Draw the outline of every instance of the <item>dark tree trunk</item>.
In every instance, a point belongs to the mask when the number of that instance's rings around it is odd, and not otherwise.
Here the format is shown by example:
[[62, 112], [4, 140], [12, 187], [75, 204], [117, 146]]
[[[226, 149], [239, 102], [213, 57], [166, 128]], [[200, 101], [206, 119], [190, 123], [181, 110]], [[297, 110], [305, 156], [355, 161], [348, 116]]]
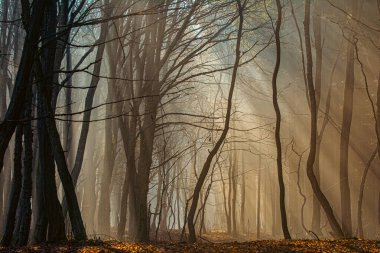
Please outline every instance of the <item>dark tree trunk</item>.
[[194, 224], [194, 220], [197, 207], [201, 190], [205, 181], [211, 165], [213, 159], [219, 150], [225, 139], [227, 135], [229, 129], [230, 119], [232, 107], [232, 101], [239, 64], [241, 55], [240, 48], [241, 41], [242, 37], [243, 24], [244, 18], [243, 16], [244, 8], [239, 0], [237, 1], [238, 7], [239, 21], [239, 25], [237, 37], [235, 56], [236, 57], [234, 65], [233, 70], [230, 88], [229, 92], [226, 116], [224, 128], [221, 135], [215, 145], [212, 149], [208, 155], [198, 179], [193, 193], [193, 197], [187, 220], [189, 232], [189, 242], [196, 242], [196, 236]]
[[152, 161], [153, 144], [155, 128], [155, 123], [157, 107], [157, 98], [152, 99], [148, 99], [146, 110], [146, 115], [148, 115], [144, 117], [144, 124], [142, 128], [140, 143], [140, 155], [138, 169], [136, 191], [135, 217], [137, 222], [137, 232], [135, 236], [136, 241], [149, 241], [149, 229], [148, 210], [147, 197], [149, 189], [149, 178], [150, 168]]
[[[21, 215], [20, 220], [20, 226], [18, 232], [17, 230], [18, 236], [17, 245], [22, 246], [26, 245], [28, 241], [31, 221], [31, 216], [32, 212], [31, 208], [32, 186], [33, 157], [33, 135], [31, 125], [31, 121], [26, 121], [23, 126], [24, 142], [24, 161], [22, 189], [20, 202], [19, 207]], [[27, 119], [32, 116], [32, 105], [33, 97], [31, 96], [26, 99], [25, 118]], [[33, 93], [30, 91], [31, 95]], [[30, 85], [30, 89], [32, 88]]]
[[10, 103], [3, 121], [0, 125], [0, 173], [3, 167], [4, 156], [10, 140], [13, 134], [17, 124], [17, 119], [21, 119], [25, 97], [30, 96], [27, 92], [27, 86], [30, 85], [29, 81], [32, 73], [32, 69], [35, 53], [36, 55], [40, 35], [41, 33], [41, 27], [43, 23], [44, 17], [43, 13], [47, 4], [47, 0], [35, 0], [34, 5], [39, 7], [37, 8], [33, 8], [32, 14], [30, 20], [22, 54], [19, 67], [16, 78]]
[[[93, 111], [89, 109], [92, 107], [97, 86], [101, 77], [99, 77], [102, 64], [101, 58], [102, 59], [105, 47], [105, 43], [102, 43], [105, 41], [107, 33], [108, 24], [109, 23], [105, 22], [101, 24], [100, 36], [96, 43], [99, 44], [96, 55], [96, 60], [98, 60], [94, 67], [92, 78], [87, 93], [85, 100], [84, 112], [83, 117], [83, 121], [79, 139], [78, 146], [76, 152], [76, 156], [73, 169], [71, 173], [72, 179], [75, 187], [82, 167], [85, 149], [86, 146], [91, 117], [92, 112]], [[64, 200], [64, 210], [65, 216], [67, 210], [65, 207], [66, 205]]]
[[313, 171], [315, 162], [316, 152], [317, 126], [317, 106], [313, 81], [313, 67], [311, 46], [310, 31], [310, 0], [306, 0], [305, 5], [305, 18], [304, 22], [305, 38], [306, 49], [307, 67], [307, 84], [310, 101], [311, 119], [310, 146], [310, 150], [307, 162], [307, 175], [311, 184], [314, 193], [317, 197], [321, 205], [324, 210], [330, 225], [336, 237], [340, 238], [344, 237], [343, 232], [339, 224], [336, 219], [333, 211], [329, 202], [326, 197], [321, 190], [317, 179]]
[[43, 74], [42, 67], [40, 62], [36, 62], [36, 70], [37, 76], [41, 82], [38, 86], [38, 96], [41, 100], [39, 104], [42, 115], [44, 115], [43, 120], [43, 126], [46, 127], [48, 140], [47, 140], [50, 144], [50, 149], [54, 157], [65, 194], [67, 200], [70, 219], [75, 240], [83, 240], [87, 238], [79, 207], [76, 196], [75, 190], [71, 176], [67, 167], [65, 155], [61, 144], [60, 139], [54, 119], [50, 116], [54, 114], [50, 104], [50, 96], [47, 84]]
[[282, 154], [282, 149], [280, 133], [281, 127], [281, 114], [278, 102], [277, 79], [281, 61], [281, 49], [280, 32], [282, 21], [282, 8], [280, 0], [276, 0], [277, 12], [277, 18], [275, 31], [276, 49], [276, 62], [272, 80], [273, 98], [273, 104], [276, 114], [276, 120], [275, 137], [277, 152], [277, 169], [280, 193], [280, 203], [281, 220], [282, 228], [285, 239], [291, 239], [288, 227], [287, 220], [287, 216], [285, 202], [285, 187], [283, 177]]
[[[38, 243], [45, 242], [47, 233], [47, 220], [45, 207], [44, 194], [44, 178], [42, 168], [40, 163], [40, 159], [37, 160], [35, 182], [36, 188], [35, 192], [36, 204], [36, 209], [34, 209], [36, 220], [34, 224], [34, 229], [32, 243]], [[41, 148], [39, 147], [38, 153], [38, 157], [40, 157]], [[38, 134], [39, 140], [40, 142], [40, 134]]]
[[[315, 40], [316, 67], [315, 78], [315, 89], [317, 106], [317, 110], [319, 110], [321, 97], [322, 75], [322, 56], [323, 50], [322, 46], [321, 23], [321, 15], [322, 15], [320, 3], [316, 2], [314, 3], [313, 22], [313, 29]], [[320, 204], [316, 196], [313, 194], [313, 202], [312, 225], [312, 231], [318, 235], [322, 234], [320, 226], [321, 220]], [[318, 184], [320, 181], [320, 173], [319, 168], [321, 147], [323, 132], [321, 132], [317, 137], [316, 151], [316, 155], [314, 167], [314, 171]]]
[[[39, 218], [35, 230], [38, 234], [35, 234], [35, 242], [43, 242], [47, 239], [49, 241], [60, 241], [66, 239], [65, 230], [65, 226], [60, 203], [58, 199], [55, 174], [55, 169], [54, 158], [51, 149], [51, 145], [49, 141], [46, 125], [43, 119], [38, 120], [39, 163], [37, 183], [41, 189], [37, 192], [43, 195], [41, 196], [43, 205], [38, 207], [38, 212], [43, 212], [38, 214]], [[46, 115], [42, 109], [42, 98], [38, 96], [38, 102], [39, 108], [38, 116], [43, 118]], [[41, 230], [47, 228], [46, 232]]]
[[11, 194], [9, 200], [9, 204], [7, 212], [7, 216], [4, 234], [1, 243], [4, 246], [9, 246], [12, 242], [12, 238], [15, 226], [16, 218], [16, 213], [19, 201], [21, 191], [22, 179], [22, 172], [21, 174], [22, 166], [22, 151], [23, 153], [22, 141], [23, 129], [22, 124], [18, 124], [16, 132], [15, 144], [14, 155], [14, 165], [12, 185]]
[[[66, 77], [67, 79], [68, 77], [67, 86], [67, 87], [65, 91], [65, 113], [67, 114], [66, 119], [64, 123], [63, 130], [63, 144], [62, 144], [66, 153], [67, 163], [70, 168], [72, 167], [72, 161], [73, 151], [71, 150], [72, 142], [72, 135], [73, 133], [71, 123], [72, 115], [72, 79], [69, 73]], [[71, 50], [69, 45], [68, 44], [66, 51], [66, 71], [72, 71], [72, 67]]]
[[[85, 102], [82, 127], [81, 130], [75, 157], [74, 166], [71, 172], [71, 175], [74, 186], [75, 187], [81, 171], [84, 158], [85, 151], [90, 125], [92, 110], [90, 110], [93, 105], [96, 89], [100, 79], [100, 71], [102, 66], [102, 62], [101, 60], [103, 56], [105, 47], [105, 43], [102, 43], [106, 40], [108, 23], [106, 22], [101, 24], [100, 36], [96, 43], [99, 44], [96, 55], [96, 60], [100, 60], [94, 66], [92, 78], [90, 83], [90, 87], [87, 92]], [[65, 217], [67, 214], [67, 203], [66, 196], [64, 196], [63, 203], [63, 211]]]

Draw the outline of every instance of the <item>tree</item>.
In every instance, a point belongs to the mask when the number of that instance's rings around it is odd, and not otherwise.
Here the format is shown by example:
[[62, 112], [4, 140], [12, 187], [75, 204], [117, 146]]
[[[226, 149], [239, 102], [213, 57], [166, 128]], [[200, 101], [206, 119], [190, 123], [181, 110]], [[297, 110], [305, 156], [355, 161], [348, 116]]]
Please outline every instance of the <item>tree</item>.
[[288, 227], [287, 220], [286, 208], [285, 203], [285, 187], [283, 177], [282, 154], [282, 150], [280, 133], [281, 129], [281, 113], [278, 102], [277, 79], [280, 67], [281, 59], [281, 49], [280, 32], [282, 21], [282, 8], [280, 0], [276, 0], [277, 14], [277, 18], [275, 31], [276, 49], [276, 62], [273, 74], [272, 80], [272, 84], [273, 96], [272, 95], [274, 109], [275, 109], [276, 116], [275, 139], [277, 151], [277, 170], [280, 192], [280, 204], [281, 220], [282, 228], [285, 239], [291, 239]]
[[[340, 178], [341, 204], [342, 226], [343, 232], [346, 237], [352, 237], [351, 196], [349, 184], [348, 165], [348, 158], [350, 134], [353, 110], [353, 102], [355, 79], [355, 48], [353, 44], [353, 34], [351, 33], [347, 42], [347, 49], [346, 72], [344, 93], [343, 116], [341, 132], [340, 147]], [[356, 17], [358, 8], [358, 1], [351, 1], [351, 9], [353, 12], [353, 16]]]
[[241, 42], [243, 31], [244, 13], [244, 9], [247, 3], [246, 1], [242, 2], [238, 0], [236, 5], [238, 5], [237, 10], [239, 17], [239, 25], [237, 34], [237, 38], [235, 56], [235, 61], [232, 75], [230, 88], [228, 96], [227, 109], [225, 123], [223, 131], [215, 145], [208, 155], [206, 160], [204, 164], [198, 179], [193, 193], [192, 202], [189, 211], [187, 219], [188, 226], [189, 232], [189, 242], [196, 242], [196, 237], [194, 225], [194, 219], [196, 211], [201, 190], [210, 168], [213, 159], [226, 138], [229, 128], [232, 106], [232, 101], [236, 80], [241, 54], [240, 50]]
[[26, 93], [29, 89], [26, 87], [30, 85], [29, 81], [32, 74], [32, 69], [34, 58], [36, 54], [38, 46], [38, 41], [41, 34], [41, 27], [43, 23], [44, 12], [47, 5], [47, 0], [35, 0], [34, 4], [39, 8], [33, 8], [29, 20], [28, 13], [30, 12], [29, 7], [23, 8], [23, 17], [27, 20], [24, 20], [24, 25], [27, 21], [28, 26], [24, 27], [27, 31], [19, 67], [15, 81], [12, 96], [3, 121], [0, 125], [0, 173], [3, 167], [4, 156], [10, 140], [16, 128], [17, 122], [22, 116], [24, 101], [25, 97], [32, 95]]
[[313, 65], [311, 48], [310, 29], [310, 0], [305, 0], [305, 11], [304, 28], [305, 38], [307, 66], [307, 81], [308, 93], [310, 100], [311, 121], [310, 142], [310, 148], [309, 155], [307, 160], [306, 171], [314, 193], [318, 199], [322, 206], [324, 210], [330, 225], [334, 232], [336, 237], [340, 238], [344, 237], [342, 229], [336, 219], [332, 208], [329, 202], [326, 197], [321, 190], [317, 179], [315, 175], [313, 170], [314, 166], [316, 153], [317, 121], [317, 106], [316, 99], [315, 90], [313, 82]]

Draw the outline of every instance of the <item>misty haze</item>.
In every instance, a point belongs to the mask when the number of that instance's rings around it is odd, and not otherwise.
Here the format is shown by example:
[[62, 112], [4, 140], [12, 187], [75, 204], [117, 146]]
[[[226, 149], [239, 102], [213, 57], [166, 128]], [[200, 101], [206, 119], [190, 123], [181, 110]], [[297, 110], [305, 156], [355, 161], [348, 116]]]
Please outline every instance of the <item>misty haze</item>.
[[380, 0], [0, 0], [0, 252], [323, 252], [380, 252]]

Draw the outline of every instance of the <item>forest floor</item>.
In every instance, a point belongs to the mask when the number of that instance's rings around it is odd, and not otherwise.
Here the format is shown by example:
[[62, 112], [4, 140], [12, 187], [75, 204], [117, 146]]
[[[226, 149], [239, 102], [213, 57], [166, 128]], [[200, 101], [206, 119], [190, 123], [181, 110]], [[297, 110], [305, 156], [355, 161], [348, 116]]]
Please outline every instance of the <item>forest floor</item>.
[[169, 252], [207, 253], [220, 252], [230, 252], [234, 253], [253, 252], [263, 253], [276, 252], [286, 253], [291, 252], [308, 252], [312, 253], [317, 252], [363, 252], [380, 253], [380, 241], [358, 240], [339, 240], [335, 241], [323, 240], [262, 240], [246, 242], [227, 242], [217, 243], [205, 242], [193, 244], [175, 242], [139, 243], [130, 243], [115, 241], [98, 241], [94, 240], [85, 242], [72, 242], [61, 244], [55, 244], [33, 245], [27, 247], [17, 248], [0, 248], [0, 252], [16, 253], [33, 252], [53, 252], [62, 253], [71, 252], [84, 253], [131, 252], [135, 253], [146, 252], [164, 253]]

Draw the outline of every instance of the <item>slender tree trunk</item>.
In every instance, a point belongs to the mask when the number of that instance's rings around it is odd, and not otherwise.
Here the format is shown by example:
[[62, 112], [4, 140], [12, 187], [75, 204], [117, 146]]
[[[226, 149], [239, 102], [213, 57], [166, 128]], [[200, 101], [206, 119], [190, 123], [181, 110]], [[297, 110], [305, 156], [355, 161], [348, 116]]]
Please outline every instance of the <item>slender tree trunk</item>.
[[281, 60], [281, 49], [280, 32], [282, 21], [282, 8], [280, 0], [276, 0], [277, 10], [277, 18], [275, 31], [276, 47], [276, 62], [272, 80], [273, 98], [273, 104], [276, 114], [276, 120], [275, 137], [277, 152], [277, 169], [280, 193], [280, 204], [281, 220], [282, 228], [285, 239], [291, 239], [288, 227], [287, 220], [287, 216], [285, 202], [285, 187], [283, 177], [282, 154], [282, 150], [280, 133], [281, 129], [281, 114], [278, 102], [277, 81]]
[[[346, 237], [352, 237], [352, 225], [351, 202], [351, 196], [349, 182], [348, 168], [350, 136], [353, 108], [353, 101], [355, 85], [355, 58], [354, 32], [350, 32], [348, 37], [347, 44], [345, 87], [344, 89], [343, 116], [341, 132], [340, 149], [340, 181], [341, 203], [342, 228]], [[351, 5], [351, 9], [354, 17], [358, 16], [359, 1], [350, 1]], [[348, 21], [352, 18], [348, 17]]]
[[[74, 163], [74, 166], [71, 172], [72, 179], [74, 186], [76, 186], [79, 175], [81, 171], [84, 157], [90, 123], [92, 111], [90, 108], [92, 107], [95, 95], [97, 85], [98, 85], [100, 78], [99, 76], [102, 65], [102, 61], [98, 61], [94, 66], [92, 78], [90, 84], [91, 89], [88, 89], [86, 97], [85, 102], [82, 127], [81, 130]], [[99, 44], [96, 55], [96, 60], [102, 59], [105, 47], [105, 43], [103, 43], [105, 40], [107, 35], [108, 23], [104, 21], [101, 26], [100, 34], [99, 38], [95, 44]], [[66, 195], [63, 201], [63, 210], [64, 216], [66, 216], [67, 210]]]
[[340, 147], [340, 180], [341, 202], [342, 227], [345, 237], [351, 237], [352, 235], [351, 201], [351, 198], [348, 174], [349, 143], [353, 110], [353, 100], [355, 77], [354, 70], [355, 72], [354, 63], [354, 47], [349, 40], [347, 47], [347, 55], [346, 76], [344, 94], [343, 117], [341, 132]]
[[358, 226], [358, 235], [356, 235], [360, 238], [364, 238], [364, 234], [362, 216], [362, 207], [364, 192], [364, 188], [366, 179], [368, 172], [371, 167], [372, 163], [376, 156], [378, 152], [378, 147], [380, 146], [377, 146], [377, 147], [373, 153], [372, 154], [364, 170], [363, 175], [361, 181], [359, 193], [358, 202], [358, 210], [357, 214]]
[[[177, 230], [180, 231], [181, 227], [181, 220], [180, 215], [181, 211], [180, 204], [181, 193], [180, 188], [180, 182], [179, 177], [177, 177], [176, 182], [176, 190], [175, 192], [176, 196], [176, 200], [177, 218]], [[177, 173], [179, 173], [182, 167], [182, 164], [180, 160], [178, 163], [179, 164], [177, 168]]]
[[257, 201], [256, 222], [256, 229], [257, 239], [260, 239], [261, 225], [261, 155], [259, 155], [259, 165], [257, 179], [258, 184], [257, 185], [258, 189], [257, 194]]
[[[314, 2], [313, 21], [313, 27], [315, 42], [316, 65], [315, 80], [316, 106], [318, 112], [320, 105], [321, 96], [322, 76], [322, 53], [323, 55], [321, 28], [321, 17], [322, 13], [321, 10], [321, 6], [319, 2]], [[313, 202], [312, 225], [312, 231], [318, 235], [322, 234], [320, 227], [321, 219], [320, 204], [316, 196], [313, 194]], [[319, 169], [320, 159], [320, 155], [323, 132], [320, 133], [317, 137], [316, 151], [316, 155], [314, 167], [314, 171], [318, 184], [320, 181], [320, 173]]]
[[[100, 193], [98, 209], [98, 217], [97, 219], [98, 223], [97, 232], [103, 235], [110, 236], [110, 210], [111, 212], [110, 201], [112, 188], [111, 184], [116, 155], [116, 145], [117, 141], [118, 129], [115, 127], [116, 123], [111, 119], [105, 121], [104, 154], [103, 172], [102, 173], [100, 185]], [[111, 102], [114, 98], [112, 89], [114, 89], [110, 84], [108, 88], [107, 103]], [[113, 108], [113, 104], [106, 104], [106, 113], [107, 117], [112, 116]]]
[[[71, 74], [65, 75], [68, 79], [67, 83], [67, 87], [65, 91], [65, 113], [67, 114], [66, 118], [67, 122], [64, 122], [63, 131], [63, 146], [66, 153], [68, 167], [69, 166], [71, 169], [72, 165], [72, 159], [73, 151], [71, 150], [72, 140], [72, 135], [73, 135], [71, 119], [72, 119], [72, 88], [71, 90], [72, 84], [72, 79], [70, 75]], [[66, 71], [72, 71], [72, 67], [71, 50], [70, 46], [68, 45], [66, 49]]]
[[244, 154], [242, 154], [242, 159], [241, 178], [241, 204], [240, 211], [241, 209], [240, 216], [240, 227], [243, 234], [247, 233], [246, 232], [246, 219], [245, 215], [246, 203], [246, 180], [245, 167]]
[[238, 178], [237, 171], [237, 162], [236, 145], [234, 144], [233, 158], [232, 175], [232, 188], [233, 192], [232, 197], [232, 233], [234, 237], [236, 237], [238, 233], [237, 230], [237, 176]]
[[224, 211], [226, 219], [227, 233], [230, 233], [231, 229], [231, 225], [230, 218], [229, 209], [227, 208], [227, 204], [228, 200], [226, 196], [226, 188], [223, 176], [222, 168], [219, 162], [217, 162], [217, 164], [219, 168], [221, 179], [222, 185], [222, 189], [223, 201]]
[[229, 91], [227, 108], [226, 117], [224, 128], [222, 133], [215, 145], [208, 155], [198, 179], [193, 193], [193, 197], [187, 220], [188, 224], [189, 234], [189, 242], [196, 242], [196, 237], [194, 223], [195, 214], [196, 212], [200, 194], [200, 192], [206, 179], [208, 173], [213, 159], [219, 150], [227, 135], [229, 128], [230, 120], [232, 105], [232, 101], [233, 95], [240, 58], [241, 57], [240, 46], [242, 37], [243, 23], [244, 19], [243, 15], [244, 9], [240, 0], [237, 0], [239, 19], [239, 25], [236, 45], [235, 60], [232, 76], [230, 89]]
[[227, 223], [228, 225], [228, 229], [227, 231], [231, 236], [232, 232], [232, 222], [233, 218], [232, 207], [232, 196], [231, 198], [233, 188], [232, 185], [232, 161], [231, 152], [229, 156], [228, 176], [228, 197], [227, 201], [228, 211], [228, 219]]
[[334, 215], [333, 211], [329, 202], [326, 197], [321, 190], [317, 179], [313, 171], [314, 167], [316, 152], [317, 124], [317, 106], [314, 87], [313, 80], [313, 73], [312, 69], [313, 67], [311, 47], [310, 30], [310, 0], [306, 0], [305, 5], [305, 18], [304, 22], [305, 38], [306, 49], [307, 67], [307, 81], [308, 91], [310, 99], [311, 121], [310, 151], [308, 157], [306, 171], [307, 169], [307, 175], [311, 184], [314, 193], [317, 197], [321, 205], [324, 210], [330, 225], [336, 237], [340, 238], [345, 237], [342, 230]]

